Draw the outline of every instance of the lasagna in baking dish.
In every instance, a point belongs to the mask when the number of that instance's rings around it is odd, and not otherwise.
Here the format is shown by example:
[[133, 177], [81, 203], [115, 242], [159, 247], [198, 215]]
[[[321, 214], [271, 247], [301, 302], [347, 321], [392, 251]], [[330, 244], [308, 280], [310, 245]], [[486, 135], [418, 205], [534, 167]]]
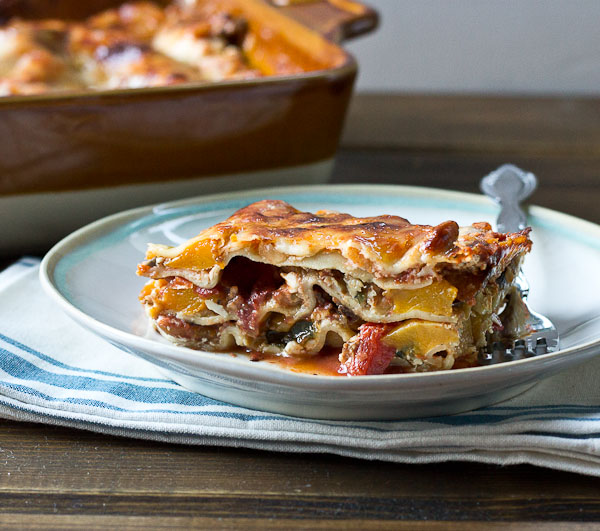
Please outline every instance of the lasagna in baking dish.
[[228, 12], [209, 0], [183, 1], [162, 8], [151, 2], [126, 3], [117, 8], [108, 10], [81, 21], [43, 20], [30, 21], [13, 19], [0, 28], [0, 96], [91, 89], [132, 88], [173, 85], [196, 81], [214, 81], [253, 78], [263, 74], [251, 65], [243, 50], [243, 45], [248, 35], [247, 21], [234, 11]]
[[400, 217], [388, 215], [360, 218], [332, 211], [302, 212], [281, 200], [265, 200], [250, 205], [177, 247], [150, 244], [144, 261], [138, 267], [138, 274], [150, 278], [139, 296], [156, 330], [174, 343], [196, 349], [227, 352], [237, 348], [264, 354], [296, 358], [312, 357], [335, 347], [339, 353], [339, 373], [351, 375], [443, 370], [477, 365], [477, 352], [486, 345], [494, 332], [509, 325], [518, 328], [513, 316], [505, 316], [518, 292], [513, 285], [524, 255], [530, 250], [529, 229], [513, 234], [495, 233], [487, 222], [461, 227], [451, 220], [435, 226], [415, 225]]

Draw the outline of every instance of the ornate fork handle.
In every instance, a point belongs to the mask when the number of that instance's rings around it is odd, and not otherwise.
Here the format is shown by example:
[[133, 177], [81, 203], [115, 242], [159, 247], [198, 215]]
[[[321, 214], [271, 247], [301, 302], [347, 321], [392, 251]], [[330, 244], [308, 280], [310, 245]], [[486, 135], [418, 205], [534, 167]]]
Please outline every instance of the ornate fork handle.
[[527, 226], [527, 216], [518, 205], [530, 196], [537, 187], [537, 180], [533, 173], [526, 172], [511, 164], [505, 164], [482, 179], [480, 186], [482, 191], [499, 205], [501, 209], [497, 219], [497, 231], [502, 232], [516, 232], [523, 229]]
[[[481, 180], [480, 186], [482, 191], [499, 205], [501, 209], [497, 219], [497, 231], [502, 232], [517, 232], [527, 227], [527, 217], [519, 205], [533, 193], [537, 186], [537, 180], [534, 174], [526, 172], [511, 164], [505, 164], [489, 174]], [[516, 283], [523, 299], [527, 299], [529, 292], [529, 285], [522, 271], [520, 270]]]

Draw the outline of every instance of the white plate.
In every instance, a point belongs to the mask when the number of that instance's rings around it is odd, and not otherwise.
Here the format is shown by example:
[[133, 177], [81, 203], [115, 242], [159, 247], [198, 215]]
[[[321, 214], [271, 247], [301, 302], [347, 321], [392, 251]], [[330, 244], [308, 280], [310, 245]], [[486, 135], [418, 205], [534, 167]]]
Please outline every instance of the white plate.
[[551, 318], [563, 335], [560, 352], [499, 365], [433, 373], [350, 377], [320, 376], [294, 373], [267, 363], [252, 363], [241, 357], [197, 351], [168, 344], [155, 333], [148, 333], [146, 319], [137, 297], [145, 279], [135, 276], [136, 265], [143, 259], [147, 242], [175, 245], [195, 235], [202, 229], [222, 220], [239, 208], [260, 199], [283, 199], [302, 210], [332, 209], [357, 215], [398, 214], [415, 223], [436, 224], [449, 218], [465, 225], [475, 221], [494, 221], [497, 209], [486, 198], [475, 195], [412, 187], [362, 185], [271, 188], [246, 192], [207, 196], [124, 212], [98, 221], [79, 230], [57, 244], [43, 259], [40, 276], [44, 289], [73, 319], [123, 349], [156, 363], [171, 378], [186, 387], [210, 397], [251, 408], [305, 417], [336, 419], [382, 419], [449, 414], [476, 408], [509, 398], [527, 389], [540, 380], [600, 352], [600, 322], [593, 321], [584, 331], [569, 333], [574, 326], [600, 314], [600, 226], [539, 207], [530, 208], [534, 247], [526, 262], [525, 271], [531, 287], [529, 300], [533, 308]]

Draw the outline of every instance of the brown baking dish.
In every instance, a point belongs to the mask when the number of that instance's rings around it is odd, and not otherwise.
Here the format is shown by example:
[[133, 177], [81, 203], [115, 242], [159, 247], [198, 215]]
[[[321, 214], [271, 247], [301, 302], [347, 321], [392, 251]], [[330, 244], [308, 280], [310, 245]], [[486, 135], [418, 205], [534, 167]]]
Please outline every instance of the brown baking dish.
[[[0, 98], [0, 240], [0, 253], [47, 245], [83, 223], [123, 208], [211, 191], [271, 184], [288, 184], [324, 180], [328, 175], [340, 136], [357, 69], [354, 59], [338, 45], [339, 41], [373, 30], [378, 22], [376, 12], [351, 0], [288, 1], [277, 7], [260, 0], [227, 0], [226, 5], [233, 5], [243, 14], [256, 38], [252, 49], [246, 51], [268, 76], [254, 79], [148, 88]], [[108, 0], [0, 1], [0, 17], [21, 16], [25, 18], [80, 18], [120, 3]]]

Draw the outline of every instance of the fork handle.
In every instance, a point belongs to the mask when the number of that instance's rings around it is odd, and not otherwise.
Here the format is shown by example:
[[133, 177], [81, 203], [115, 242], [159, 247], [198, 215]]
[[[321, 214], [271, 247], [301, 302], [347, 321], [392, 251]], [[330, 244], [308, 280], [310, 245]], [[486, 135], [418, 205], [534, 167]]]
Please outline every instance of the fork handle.
[[[500, 206], [500, 212], [497, 219], [497, 231], [502, 232], [517, 232], [527, 227], [527, 216], [520, 207], [520, 203], [531, 195], [537, 186], [537, 179], [532, 173], [526, 172], [511, 164], [505, 164], [481, 179], [480, 187], [483, 192]], [[516, 284], [523, 299], [527, 299], [529, 291], [529, 284], [521, 270], [516, 280]]]
[[537, 186], [537, 179], [532, 173], [526, 172], [511, 164], [505, 164], [481, 179], [480, 187], [482, 191], [499, 205], [501, 209], [497, 219], [497, 231], [502, 232], [516, 232], [523, 229], [527, 226], [527, 216], [520, 207], [520, 203], [531, 195]]

